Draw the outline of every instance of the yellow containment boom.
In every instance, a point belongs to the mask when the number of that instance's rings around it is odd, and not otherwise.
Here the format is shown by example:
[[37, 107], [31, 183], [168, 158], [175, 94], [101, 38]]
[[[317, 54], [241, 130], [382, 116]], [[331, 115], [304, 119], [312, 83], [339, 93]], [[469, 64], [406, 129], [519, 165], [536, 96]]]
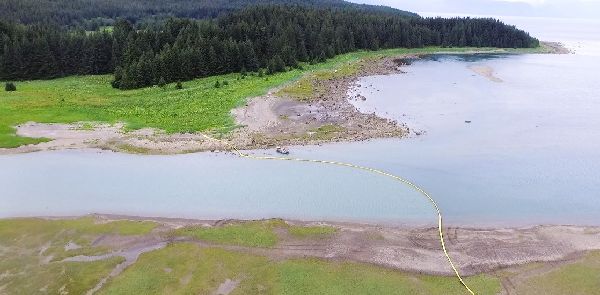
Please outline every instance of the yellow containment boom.
[[443, 220], [441, 211], [435, 200], [423, 189], [415, 184], [406, 179], [381, 170], [342, 162], [324, 160], [306, 159], [287, 157], [257, 156], [244, 153], [239, 150], [234, 146], [225, 141], [211, 137], [203, 133], [204, 137], [210, 140], [218, 141], [225, 145], [230, 147], [235, 154], [242, 158], [261, 160], [274, 160], [289, 161], [304, 162], [333, 165], [357, 169], [388, 177], [407, 185], [421, 194], [433, 205], [438, 217], [438, 229], [440, 242], [444, 253], [453, 271], [460, 282], [470, 294], [475, 295], [475, 294], [464, 281], [452, 260], [446, 248], [443, 229]]

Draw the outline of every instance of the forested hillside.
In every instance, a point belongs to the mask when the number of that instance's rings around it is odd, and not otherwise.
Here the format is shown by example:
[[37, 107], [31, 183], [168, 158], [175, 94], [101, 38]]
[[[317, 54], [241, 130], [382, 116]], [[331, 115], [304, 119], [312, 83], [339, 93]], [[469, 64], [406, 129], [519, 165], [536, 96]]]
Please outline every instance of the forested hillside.
[[416, 14], [383, 6], [363, 5], [351, 3], [341, 0], [129, 0], [125, 1], [121, 0], [1, 0], [0, 5], [0, 19], [25, 24], [56, 24], [62, 26], [78, 27], [90, 30], [94, 30], [101, 26], [112, 25], [119, 18], [124, 18], [134, 23], [139, 21], [152, 22], [170, 17], [189, 18], [199, 19], [216, 17], [221, 14], [226, 13], [252, 5], [281, 4], [300, 4], [308, 6], [319, 7], [351, 8], [366, 11], [374, 11], [407, 16], [417, 16]]
[[369, 12], [352, 8], [319, 8], [311, 6], [291, 6], [269, 5], [249, 7], [231, 12], [210, 20], [173, 19], [152, 25], [135, 25], [125, 20], [119, 20], [111, 31], [90, 32], [68, 30], [59, 26], [0, 23], [0, 80], [16, 80], [52, 78], [77, 74], [115, 74], [114, 88], [128, 89], [160, 84], [206, 76], [236, 72], [257, 71], [277, 72], [298, 66], [299, 62], [320, 62], [339, 54], [360, 50], [376, 50], [382, 48], [437, 46], [451, 47], [460, 46], [512, 48], [517, 47], [537, 47], [539, 42], [524, 32], [493, 19], [456, 18], [452, 19], [409, 17], [377, 11]]

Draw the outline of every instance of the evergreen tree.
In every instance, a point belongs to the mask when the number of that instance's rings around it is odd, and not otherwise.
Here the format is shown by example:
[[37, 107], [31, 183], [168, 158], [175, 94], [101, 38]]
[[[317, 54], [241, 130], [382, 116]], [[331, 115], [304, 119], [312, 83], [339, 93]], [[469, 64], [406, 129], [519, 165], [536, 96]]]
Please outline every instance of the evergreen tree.
[[18, 90], [16, 89], [16, 85], [15, 84], [11, 82], [7, 82], [5, 85], [5, 91], [10, 92]]
[[270, 62], [268, 68], [268, 73], [271, 74], [279, 72], [284, 72], [285, 70], [285, 64], [282, 59], [279, 55], [276, 55]]

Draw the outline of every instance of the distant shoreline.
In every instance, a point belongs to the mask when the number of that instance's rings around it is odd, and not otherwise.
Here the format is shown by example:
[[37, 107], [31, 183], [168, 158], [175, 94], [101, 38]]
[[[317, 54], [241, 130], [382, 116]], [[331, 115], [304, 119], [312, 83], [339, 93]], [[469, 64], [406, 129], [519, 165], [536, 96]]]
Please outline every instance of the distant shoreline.
[[[403, 123], [381, 118], [374, 114], [361, 113], [350, 103], [349, 99], [367, 99], [359, 96], [348, 98], [348, 91], [361, 77], [402, 73], [402, 68], [407, 65], [403, 60], [433, 53], [452, 54], [472, 54], [485, 53], [518, 54], [536, 53], [565, 54], [570, 52], [561, 43], [543, 42], [539, 48], [529, 49], [455, 49], [449, 48], [431, 52], [394, 54], [393, 52], [380, 54], [376, 52], [360, 59], [356, 62], [339, 65], [333, 69], [307, 73], [298, 80], [273, 89], [265, 95], [248, 99], [246, 104], [230, 112], [240, 127], [227, 134], [221, 138], [239, 149], [259, 149], [272, 148], [279, 145], [311, 145], [332, 142], [359, 141], [380, 138], [399, 138], [409, 136], [411, 132]], [[128, 132], [124, 132], [125, 124], [121, 123], [112, 124], [88, 122], [81, 122], [72, 124], [27, 122], [16, 127], [18, 136], [34, 138], [48, 138], [50, 141], [13, 148], [0, 148], [0, 154], [14, 154], [50, 150], [98, 148], [120, 152], [139, 154], [174, 154], [221, 150], [227, 150], [231, 147], [220, 142], [207, 140], [201, 133], [167, 134], [159, 130], [148, 128]], [[418, 135], [422, 132], [412, 131], [412, 135]], [[308, 95], [299, 91], [309, 91]]]

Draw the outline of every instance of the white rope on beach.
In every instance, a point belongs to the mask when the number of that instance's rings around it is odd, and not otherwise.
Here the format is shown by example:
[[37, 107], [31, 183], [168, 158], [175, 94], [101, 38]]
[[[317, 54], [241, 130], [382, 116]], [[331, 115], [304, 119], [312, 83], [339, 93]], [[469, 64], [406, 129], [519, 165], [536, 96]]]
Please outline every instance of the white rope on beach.
[[220, 142], [233, 150], [235, 154], [242, 158], [261, 160], [276, 160], [289, 161], [304, 162], [326, 164], [352, 168], [366, 171], [391, 178], [404, 184], [412, 188], [426, 197], [429, 202], [433, 205], [438, 217], [438, 229], [440, 242], [444, 253], [451, 267], [459, 281], [471, 295], [475, 295], [475, 294], [466, 283], [463, 279], [448, 252], [445, 243], [441, 210], [440, 209], [436, 202], [425, 190], [408, 180], [390, 173], [381, 170], [349, 163], [334, 161], [323, 160], [307, 159], [284, 157], [262, 156], [256, 156], [249, 154], [241, 153], [236, 147], [225, 141], [211, 137], [205, 134], [201, 134], [207, 139]]

